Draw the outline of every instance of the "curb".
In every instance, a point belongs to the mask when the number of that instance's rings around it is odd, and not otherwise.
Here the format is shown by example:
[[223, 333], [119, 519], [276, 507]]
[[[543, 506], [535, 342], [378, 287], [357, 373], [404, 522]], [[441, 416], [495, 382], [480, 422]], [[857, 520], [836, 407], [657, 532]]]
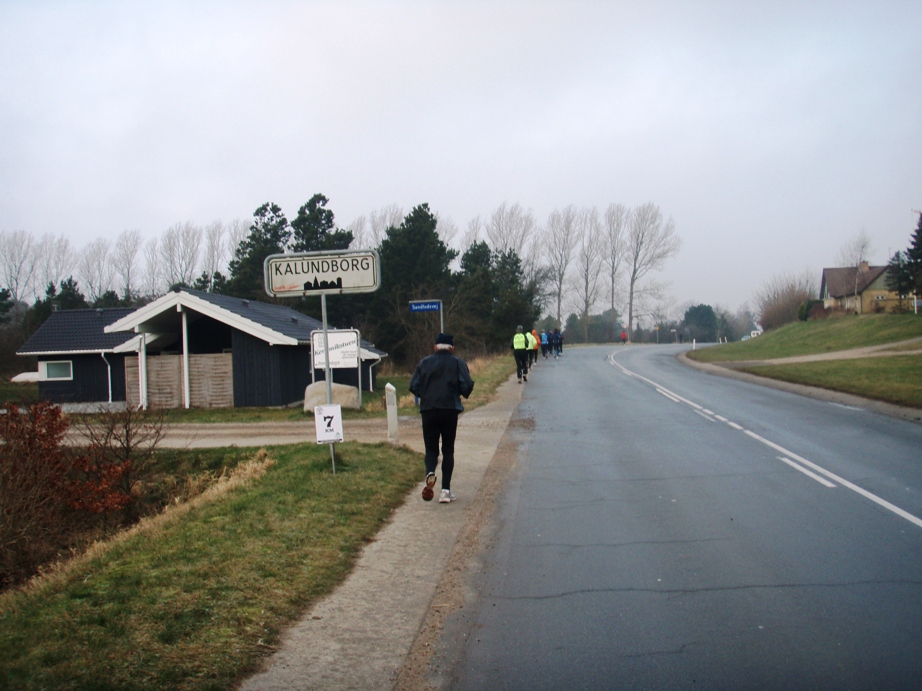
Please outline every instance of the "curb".
[[682, 351], [676, 357], [681, 363], [709, 374], [731, 378], [836, 404], [856, 407], [890, 417], [922, 425], [922, 410], [897, 405], [865, 398], [851, 394], [768, 378], [709, 363], [698, 362], [687, 357], [687, 351]]

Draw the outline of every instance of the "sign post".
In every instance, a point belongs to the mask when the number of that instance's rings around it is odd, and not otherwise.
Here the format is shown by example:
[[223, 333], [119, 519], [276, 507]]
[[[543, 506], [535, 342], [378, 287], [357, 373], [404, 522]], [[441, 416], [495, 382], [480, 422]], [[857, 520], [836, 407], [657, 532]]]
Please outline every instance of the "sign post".
[[[302, 297], [319, 294], [321, 298], [324, 354], [330, 352], [327, 321], [326, 294], [375, 292], [381, 285], [381, 271], [379, 255], [376, 250], [336, 250], [327, 251], [269, 255], [264, 262], [265, 291], [272, 297]], [[326, 357], [325, 376], [327, 384], [327, 405], [332, 406], [332, 380], [330, 358]], [[331, 462], [335, 476], [335, 459], [333, 441], [330, 441]], [[359, 379], [359, 391], [361, 397], [361, 380]], [[318, 432], [318, 443], [327, 443], [321, 441]], [[361, 363], [359, 347], [359, 367]]]
[[440, 333], [444, 333], [444, 320], [442, 306], [442, 300], [415, 300], [409, 302], [411, 312], [419, 312], [438, 311], [440, 316]]

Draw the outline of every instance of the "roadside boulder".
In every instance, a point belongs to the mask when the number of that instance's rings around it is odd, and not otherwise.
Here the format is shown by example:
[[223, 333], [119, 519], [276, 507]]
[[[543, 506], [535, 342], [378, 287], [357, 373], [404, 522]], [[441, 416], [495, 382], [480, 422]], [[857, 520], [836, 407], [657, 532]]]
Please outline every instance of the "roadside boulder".
[[[360, 409], [358, 387], [334, 383], [331, 385], [332, 391], [332, 402], [344, 408]], [[304, 412], [313, 413], [315, 406], [327, 404], [327, 386], [325, 381], [318, 381], [306, 386], [304, 402]]]

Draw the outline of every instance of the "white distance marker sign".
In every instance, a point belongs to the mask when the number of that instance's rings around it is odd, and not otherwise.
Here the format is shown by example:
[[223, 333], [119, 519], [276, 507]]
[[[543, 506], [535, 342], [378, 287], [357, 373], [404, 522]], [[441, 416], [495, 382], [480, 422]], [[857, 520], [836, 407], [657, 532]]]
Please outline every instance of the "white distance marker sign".
[[300, 253], [269, 255], [264, 263], [265, 290], [271, 297], [301, 297], [310, 295], [373, 292], [380, 288], [381, 278], [379, 255], [375, 250], [346, 250], [342, 251]]
[[343, 441], [343, 426], [342, 421], [341, 406], [337, 404], [315, 406], [314, 410], [317, 444], [323, 444], [334, 443]]

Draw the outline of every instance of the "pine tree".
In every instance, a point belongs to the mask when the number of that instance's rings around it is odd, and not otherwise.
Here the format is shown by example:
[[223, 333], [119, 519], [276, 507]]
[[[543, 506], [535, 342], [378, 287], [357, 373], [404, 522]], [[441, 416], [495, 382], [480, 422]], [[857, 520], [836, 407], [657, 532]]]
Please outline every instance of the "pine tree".
[[[268, 255], [286, 253], [291, 237], [291, 229], [287, 219], [279, 206], [273, 203], [265, 203], [254, 212], [254, 221], [250, 228], [249, 234], [236, 249], [234, 258], [229, 265], [230, 276], [220, 291], [226, 294], [244, 298], [266, 300], [263, 264]], [[216, 282], [213, 291], [219, 292]]]
[[334, 216], [333, 211], [325, 207], [329, 200], [322, 194], [315, 194], [308, 202], [301, 206], [295, 219], [291, 222], [292, 234], [292, 250], [296, 252], [306, 252], [340, 250], [348, 249], [353, 239], [352, 231], [340, 230], [335, 230]]
[[919, 213], [919, 219], [917, 227], [912, 237], [911, 243], [905, 254], [907, 268], [913, 291], [916, 296], [922, 295], [922, 213]]

